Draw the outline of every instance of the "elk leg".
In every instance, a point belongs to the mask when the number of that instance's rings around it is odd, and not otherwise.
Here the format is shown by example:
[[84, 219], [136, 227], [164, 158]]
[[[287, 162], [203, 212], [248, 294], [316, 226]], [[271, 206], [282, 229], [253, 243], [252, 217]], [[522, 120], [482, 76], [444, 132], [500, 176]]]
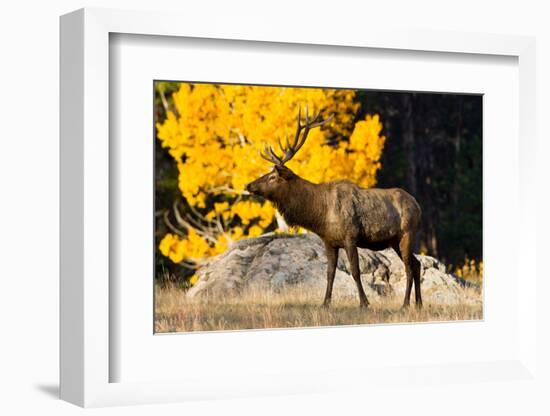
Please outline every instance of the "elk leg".
[[330, 246], [326, 243], [325, 248], [327, 260], [327, 286], [323, 306], [328, 307], [331, 302], [332, 292], [335, 275], [336, 268], [338, 256], [338, 249]]
[[[400, 240], [398, 239], [393, 239], [390, 243], [390, 245], [394, 250], [400, 259], [403, 261], [403, 259], [400, 248]], [[387, 278], [386, 280], [389, 290], [389, 294], [394, 294], [395, 292], [393, 288], [390, 283], [390, 271], [388, 270]]]
[[410, 297], [413, 281], [413, 274], [411, 266], [411, 243], [409, 234], [405, 234], [401, 239], [399, 244], [399, 248], [404, 265], [407, 279], [405, 296], [403, 304], [403, 308], [409, 307], [410, 303]]
[[356, 283], [358, 289], [360, 302], [360, 307], [368, 307], [368, 301], [362, 285], [360, 273], [359, 262], [357, 247], [354, 245], [347, 245], [346, 248], [346, 253], [350, 264], [352, 275]]
[[420, 281], [421, 273], [421, 265], [419, 260], [413, 255], [411, 255], [412, 269], [413, 276], [414, 280], [415, 294], [415, 301], [417, 308], [422, 308], [421, 285]]

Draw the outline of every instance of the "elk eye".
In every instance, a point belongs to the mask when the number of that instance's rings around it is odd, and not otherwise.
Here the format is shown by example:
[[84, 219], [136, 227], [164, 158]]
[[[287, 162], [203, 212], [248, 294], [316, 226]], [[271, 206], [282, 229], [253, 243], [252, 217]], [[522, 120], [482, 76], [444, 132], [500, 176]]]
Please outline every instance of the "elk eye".
[[275, 176], [270, 176], [269, 179], [269, 181], [271, 181], [275, 180]]

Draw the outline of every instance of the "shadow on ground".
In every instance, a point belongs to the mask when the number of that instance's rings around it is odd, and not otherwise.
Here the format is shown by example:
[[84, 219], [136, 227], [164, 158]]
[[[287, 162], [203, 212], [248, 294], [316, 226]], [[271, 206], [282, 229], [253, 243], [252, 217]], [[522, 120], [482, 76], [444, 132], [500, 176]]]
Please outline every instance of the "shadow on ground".
[[40, 391], [41, 392], [45, 395], [50, 397], [51, 398], [55, 399], [59, 399], [59, 385], [57, 384], [38, 384], [40, 385], [35, 385], [36, 390]]

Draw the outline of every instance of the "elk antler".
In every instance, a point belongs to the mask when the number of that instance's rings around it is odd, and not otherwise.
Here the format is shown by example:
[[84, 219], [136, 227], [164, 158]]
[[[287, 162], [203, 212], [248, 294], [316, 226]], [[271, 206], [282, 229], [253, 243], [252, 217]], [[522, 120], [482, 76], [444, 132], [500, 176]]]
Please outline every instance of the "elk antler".
[[271, 146], [266, 145], [263, 152], [260, 152], [260, 156], [266, 160], [280, 166], [284, 165], [287, 162], [292, 159], [305, 142], [308, 134], [311, 129], [322, 126], [331, 120], [334, 116], [332, 115], [325, 119], [321, 118], [321, 111], [311, 120], [309, 119], [308, 108], [306, 103], [305, 118], [305, 124], [301, 124], [301, 109], [299, 109], [297, 120], [297, 126], [295, 136], [292, 143], [289, 142], [288, 135], [286, 135], [286, 148], [281, 142], [279, 138], [279, 146], [284, 156], [278, 156]]

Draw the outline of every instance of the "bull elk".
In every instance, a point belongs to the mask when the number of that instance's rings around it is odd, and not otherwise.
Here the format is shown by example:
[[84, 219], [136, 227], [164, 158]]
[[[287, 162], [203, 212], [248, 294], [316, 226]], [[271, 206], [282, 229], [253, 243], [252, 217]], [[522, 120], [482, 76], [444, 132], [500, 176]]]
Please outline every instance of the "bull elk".
[[374, 250], [382, 250], [390, 247], [394, 249], [405, 265], [407, 281], [403, 307], [409, 306], [413, 280], [415, 288], [415, 301], [418, 308], [422, 306], [420, 279], [420, 263], [412, 253], [412, 246], [421, 216], [421, 208], [413, 196], [399, 188], [385, 189], [370, 188], [366, 190], [347, 180], [340, 180], [315, 184], [300, 177], [285, 166], [303, 146], [311, 129], [323, 126], [333, 117], [323, 119], [320, 112], [311, 120], [306, 105], [304, 125], [299, 110], [295, 138], [290, 142], [287, 135], [285, 146], [279, 139], [279, 145], [282, 155], [278, 155], [271, 146], [266, 145], [265, 150], [259, 154], [274, 165], [271, 171], [246, 186], [250, 193], [272, 201], [290, 226], [300, 226], [317, 234], [324, 242], [327, 260], [327, 285], [323, 305], [326, 307], [330, 305], [339, 249], [344, 249], [349, 260], [352, 276], [356, 283], [361, 307], [368, 307], [368, 301], [361, 282], [358, 253], [358, 247]]

